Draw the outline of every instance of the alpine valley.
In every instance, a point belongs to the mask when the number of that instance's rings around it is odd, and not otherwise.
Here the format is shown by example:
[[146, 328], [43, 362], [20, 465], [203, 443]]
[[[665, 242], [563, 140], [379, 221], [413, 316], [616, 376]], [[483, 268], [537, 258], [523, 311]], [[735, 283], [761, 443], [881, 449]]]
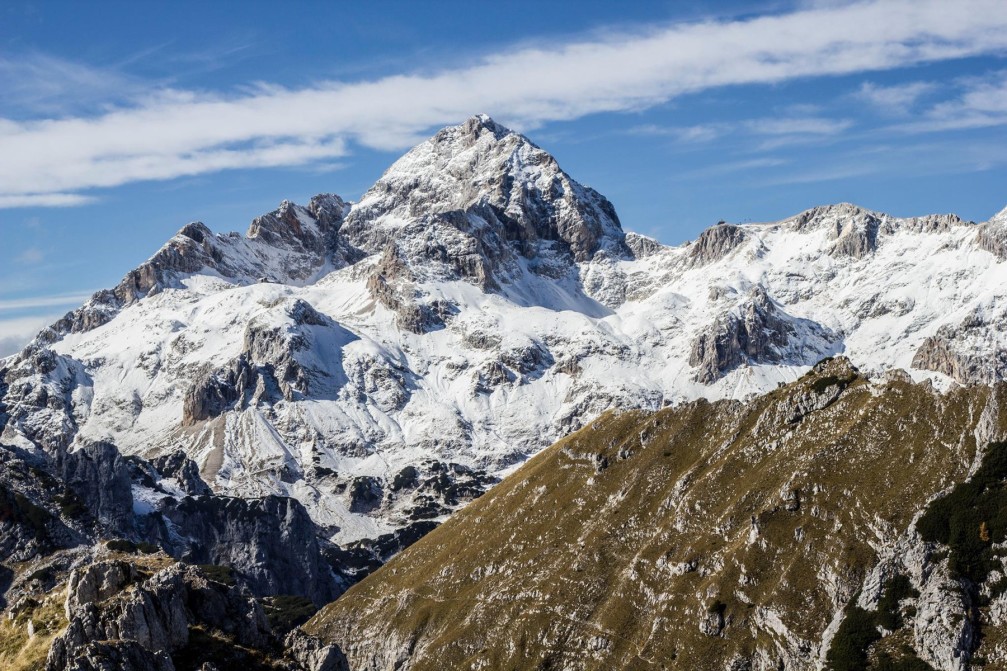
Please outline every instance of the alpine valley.
[[285, 669], [289, 671], [464, 669], [899, 669], [1007, 668], [1007, 212], [980, 224], [943, 214], [901, 219], [848, 204], [817, 207], [776, 223], [713, 225], [692, 242], [674, 248], [624, 230], [610, 201], [567, 175], [547, 152], [483, 115], [439, 132], [400, 158], [356, 203], [326, 193], [255, 218], [246, 234], [215, 234], [201, 223], [188, 223], [149, 260], [54, 324], [0, 366], [0, 667], [51, 671]]

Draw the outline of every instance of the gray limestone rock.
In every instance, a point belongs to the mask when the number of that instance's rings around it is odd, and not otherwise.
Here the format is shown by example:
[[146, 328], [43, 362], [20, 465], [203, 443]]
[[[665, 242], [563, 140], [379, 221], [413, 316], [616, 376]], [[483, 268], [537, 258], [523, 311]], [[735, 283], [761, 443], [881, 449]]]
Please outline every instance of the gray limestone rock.
[[756, 286], [736, 308], [723, 315], [693, 342], [688, 363], [696, 369], [695, 376], [698, 381], [708, 384], [714, 382], [727, 372], [743, 364], [776, 363], [789, 362], [795, 365], [808, 365], [835, 351], [838, 337], [824, 326], [808, 320], [791, 317], [776, 305], [761, 286]]
[[689, 255], [695, 265], [705, 265], [720, 260], [745, 243], [748, 236], [742, 227], [722, 222], [703, 231], [697, 239], [689, 248]]
[[987, 334], [991, 330], [1001, 330], [1007, 323], [1007, 313], [999, 312], [991, 313], [978, 309], [957, 325], [943, 325], [933, 336], [926, 338], [917, 350], [912, 361], [913, 368], [938, 372], [948, 376], [962, 384], [992, 384], [1007, 376], [1007, 352], [997, 349], [990, 351]]
[[306, 633], [299, 629], [295, 629], [286, 636], [284, 644], [288, 656], [294, 659], [303, 671], [349, 671], [348, 662], [339, 647], [333, 644], [326, 645], [317, 638]]
[[120, 531], [128, 529], [132, 522], [133, 502], [129, 468], [117, 449], [108, 442], [90, 443], [73, 452], [61, 454], [60, 467], [62, 479], [88, 506], [94, 515], [112, 530]]
[[257, 596], [292, 594], [306, 597], [320, 605], [336, 597], [345, 587], [340, 585], [323, 559], [316, 527], [301, 504], [293, 499], [275, 496], [249, 500], [217, 496], [196, 496], [166, 505], [161, 513], [175, 532], [166, 540], [173, 555], [193, 564], [213, 564], [231, 567], [243, 583], [248, 585]]
[[172, 453], [155, 458], [150, 462], [162, 477], [170, 478], [176, 481], [181, 489], [188, 494], [195, 496], [212, 494], [210, 488], [200, 477], [198, 465], [180, 449]]

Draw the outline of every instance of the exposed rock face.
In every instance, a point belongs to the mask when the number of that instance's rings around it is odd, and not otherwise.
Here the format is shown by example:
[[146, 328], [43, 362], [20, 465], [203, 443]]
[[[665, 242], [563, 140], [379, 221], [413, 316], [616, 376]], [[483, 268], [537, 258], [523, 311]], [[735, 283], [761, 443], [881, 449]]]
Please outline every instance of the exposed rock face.
[[[178, 564], [168, 567], [143, 580], [135, 568], [100, 562], [71, 573], [66, 607], [69, 626], [54, 642], [47, 661], [49, 671], [62, 671], [80, 658], [89, 659], [92, 668], [103, 668], [96, 662], [103, 658], [122, 659], [124, 664], [149, 663], [154, 668], [174, 669], [169, 656], [189, 643], [190, 627], [200, 625], [223, 633], [240, 645], [260, 649], [268, 644], [271, 634], [261, 607], [252, 599], [238, 590], [210, 580], [197, 568]], [[141, 670], [145, 666], [124, 666], [120, 668]], [[102, 642], [98, 648], [93, 647], [96, 642]]]
[[47, 346], [33, 342], [18, 354], [3, 361], [0, 376], [6, 381], [3, 387], [6, 392], [3, 400], [5, 421], [2, 436], [21, 435], [39, 447], [53, 453], [63, 450], [70, 444], [78, 429], [73, 392], [80, 387], [88, 385], [92, 382], [80, 362], [71, 357], [60, 355]]
[[61, 462], [62, 480], [83, 500], [88, 501], [90, 507], [99, 520], [113, 530], [125, 530], [131, 525], [133, 510], [133, 503], [129, 470], [116, 447], [108, 443], [94, 443], [62, 456]]
[[337, 646], [324, 644], [316, 638], [307, 634], [299, 629], [295, 629], [286, 637], [285, 646], [289, 655], [306, 671], [350, 671], [345, 657], [342, 652]]
[[989, 252], [1001, 260], [1007, 260], [1007, 207], [987, 222], [978, 227], [976, 234], [976, 244], [979, 248]]
[[[323, 641], [339, 645], [356, 671], [407, 668], [416, 671], [449, 667], [606, 669], [675, 668], [809, 671], [822, 668], [854, 605], [887, 623], [864, 654], [921, 660], [939, 671], [963, 670], [971, 657], [1000, 646], [1000, 626], [991, 621], [981, 648], [970, 653], [975, 641], [974, 612], [933, 543], [922, 541], [914, 529], [921, 511], [951, 482], [962, 482], [987, 448], [976, 441], [1007, 434], [1007, 418], [996, 390], [980, 385], [937, 394], [930, 385], [898, 379], [871, 383], [847, 362], [839, 358], [821, 364], [800, 380], [751, 401], [701, 401], [656, 412], [611, 413], [550, 448], [316, 615], [304, 628]], [[908, 578], [907, 592], [886, 605], [881, 598], [899, 575]]]
[[56, 667], [63, 671], [175, 671], [176, 668], [167, 654], [151, 652], [134, 641], [98, 642], [92, 641], [74, 651], [74, 657], [67, 660], [65, 667]]
[[[123, 458], [111, 444], [99, 443], [51, 456], [0, 445], [0, 611], [7, 626], [0, 626], [6, 647], [0, 653], [1, 667], [21, 648], [45, 646], [31, 654], [48, 651], [48, 670], [151, 671], [201, 667], [203, 658], [218, 668], [237, 668], [266, 654], [277, 671], [345, 670], [339, 649], [304, 636], [291, 638], [298, 648], [288, 652], [274, 635], [256, 597], [279, 595], [268, 603], [281, 635], [308, 616], [309, 596], [319, 605], [332, 599], [351, 582], [374, 568], [376, 554], [347, 553], [318, 539], [320, 532], [297, 501], [275, 497], [252, 501], [205, 495], [176, 498], [186, 491], [209, 493], [192, 461], [179, 452], [156, 459], [152, 465], [137, 456]], [[407, 540], [398, 533], [382, 549], [389, 554], [422, 534]], [[166, 553], [208, 565], [201, 568], [176, 563]], [[338, 579], [328, 562], [340, 561]]]
[[200, 421], [219, 416], [231, 408], [247, 406], [246, 397], [261, 388], [264, 392], [268, 390], [271, 381], [275, 389], [275, 379], [261, 373], [250, 366], [245, 356], [240, 356], [225, 367], [209, 373], [197, 379], [186, 393], [184, 399], [182, 424], [190, 426]]
[[798, 230], [826, 228], [834, 240], [830, 251], [833, 255], [860, 259], [875, 251], [879, 229], [883, 223], [882, 217], [875, 213], [848, 203], [844, 203], [837, 205], [813, 208], [799, 215], [788, 222]]
[[742, 303], [719, 319], [694, 341], [688, 363], [696, 368], [696, 379], [705, 383], [714, 382], [726, 372], [743, 364], [771, 364], [786, 361], [811, 363], [834, 351], [838, 338], [826, 328], [808, 320], [794, 318], [780, 310], [761, 286], [756, 286]]
[[[47, 668], [53, 671], [65, 668], [89, 642], [114, 640], [133, 641], [143, 648], [155, 653], [167, 653], [188, 643], [188, 622], [185, 599], [185, 587], [180, 572], [172, 571], [157, 576], [125, 594], [120, 591], [126, 585], [118, 583], [109, 583], [106, 599], [113, 595], [121, 596], [99, 606], [86, 593], [81, 600], [72, 595], [67, 602], [69, 625], [68, 630], [55, 641], [48, 657]], [[85, 577], [70, 581], [91, 588], [98, 580]], [[97, 565], [95, 570], [107, 574], [103, 566]]]
[[745, 242], [747, 238], [745, 231], [741, 227], [725, 223], [721, 223], [704, 231], [690, 247], [689, 254], [695, 264], [702, 265], [717, 261], [723, 258]]
[[924, 340], [914, 355], [912, 364], [914, 368], [942, 373], [962, 384], [972, 383], [991, 384], [1003, 378], [1007, 372], [1007, 350], [989, 348], [989, 332], [1000, 330], [1007, 322], [1007, 316], [1002, 312], [991, 314], [984, 310], [978, 310], [956, 325], [945, 325], [939, 328], [936, 334]]
[[[39, 467], [41, 462], [28, 458], [13, 448], [0, 445], [0, 562], [21, 563], [41, 557], [62, 548], [69, 548], [83, 543], [85, 538], [83, 530], [73, 528], [71, 516], [66, 513], [67, 521], [61, 519], [60, 504], [70, 512], [74, 498], [65, 486]], [[0, 607], [3, 602], [2, 566], [0, 568]]]
[[666, 249], [665, 246], [653, 238], [632, 232], [626, 232], [625, 237], [625, 243], [630, 250], [634, 258], [641, 259], [658, 253]]
[[311, 396], [323, 398], [335, 393], [345, 381], [339, 348], [357, 337], [304, 301], [298, 299], [287, 303], [279, 320], [272, 313], [267, 320], [252, 320], [245, 327], [241, 354], [226, 365], [196, 378], [185, 394], [183, 408], [183, 425], [189, 425], [218, 416], [230, 410], [254, 407], [261, 403], [271, 404], [281, 399], [292, 401]]
[[323, 561], [316, 528], [302, 506], [296, 500], [272, 496], [253, 500], [222, 497], [185, 497], [175, 505], [168, 504], [162, 512], [174, 531], [170, 540], [173, 547], [172, 553], [189, 563], [229, 565], [257, 595], [295, 594], [309, 598], [321, 605], [334, 598], [345, 587], [338, 584], [329, 567]]
[[198, 466], [183, 451], [179, 450], [170, 454], [155, 458], [151, 463], [162, 477], [173, 479], [182, 491], [192, 496], [211, 495], [212, 492], [206, 483], [201, 479]]

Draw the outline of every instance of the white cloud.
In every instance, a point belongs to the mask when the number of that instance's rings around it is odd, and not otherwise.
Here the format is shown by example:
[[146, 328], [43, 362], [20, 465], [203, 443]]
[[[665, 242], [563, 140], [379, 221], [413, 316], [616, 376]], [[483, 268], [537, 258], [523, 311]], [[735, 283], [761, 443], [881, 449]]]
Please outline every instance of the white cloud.
[[95, 197], [78, 194], [66, 193], [27, 193], [7, 195], [0, 193], [0, 209], [22, 207], [70, 207], [88, 204], [97, 201]]
[[941, 102], [929, 109], [922, 120], [902, 127], [906, 130], [924, 132], [978, 128], [1007, 125], [1007, 71], [1001, 71], [984, 78], [972, 78], [963, 82], [964, 90], [958, 98]]
[[919, 81], [889, 86], [878, 85], [870, 82], [864, 82], [855, 96], [865, 101], [887, 114], [898, 115], [906, 115], [920, 98], [934, 91], [938, 86], [932, 82]]
[[48, 314], [28, 317], [21, 317], [9, 319], [0, 319], [0, 357], [5, 357], [17, 352], [26, 344], [43, 328], [58, 320], [63, 314]]
[[685, 143], [696, 143], [707, 142], [717, 139], [735, 130], [730, 124], [712, 123], [680, 127], [649, 124], [637, 126], [628, 130], [629, 134], [637, 135], [670, 137]]
[[94, 292], [29, 297], [25, 298], [5, 299], [0, 298], [0, 312], [19, 310], [28, 310], [42, 308], [62, 306], [76, 306], [80, 305], [89, 299]]
[[345, 154], [347, 141], [388, 150], [405, 148], [434, 126], [455, 122], [482, 110], [520, 128], [600, 112], [642, 109], [688, 93], [728, 85], [773, 83], [795, 78], [884, 70], [924, 62], [1002, 51], [1007, 47], [1007, 5], [1000, 0], [875, 0], [841, 5], [816, 5], [804, 10], [737, 21], [706, 21], [557, 45], [524, 48], [489, 56], [472, 65], [428, 74], [406, 74], [355, 83], [325, 82], [300, 90], [267, 85], [233, 96], [158, 90], [142, 100], [95, 115], [26, 121], [0, 120], [0, 208], [37, 204], [68, 204], [81, 190], [237, 168], [304, 164], [329, 161]]
[[814, 117], [812, 118], [768, 118], [751, 120], [745, 123], [751, 132], [762, 135], [835, 135], [852, 126], [852, 121], [844, 119], [834, 119]]

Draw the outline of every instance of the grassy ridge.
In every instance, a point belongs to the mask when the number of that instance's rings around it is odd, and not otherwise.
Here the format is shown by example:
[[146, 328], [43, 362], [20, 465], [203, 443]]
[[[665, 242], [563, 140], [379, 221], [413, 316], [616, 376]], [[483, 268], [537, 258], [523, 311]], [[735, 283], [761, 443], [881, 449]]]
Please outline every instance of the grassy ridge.
[[978, 451], [972, 435], [991, 394], [990, 388], [957, 389], [943, 396], [908, 382], [869, 383], [837, 359], [797, 382], [748, 403], [703, 401], [654, 413], [610, 413], [532, 459], [519, 471], [315, 616], [305, 628], [342, 646], [355, 669], [365, 671], [408, 649], [414, 671], [450, 668], [543, 669], [573, 665], [585, 669], [723, 669], [733, 660], [797, 655], [792, 663], [813, 665], [822, 633], [834, 614], [849, 601], [876, 560], [873, 548], [879, 532], [896, 538], [931, 497], [965, 476]]

